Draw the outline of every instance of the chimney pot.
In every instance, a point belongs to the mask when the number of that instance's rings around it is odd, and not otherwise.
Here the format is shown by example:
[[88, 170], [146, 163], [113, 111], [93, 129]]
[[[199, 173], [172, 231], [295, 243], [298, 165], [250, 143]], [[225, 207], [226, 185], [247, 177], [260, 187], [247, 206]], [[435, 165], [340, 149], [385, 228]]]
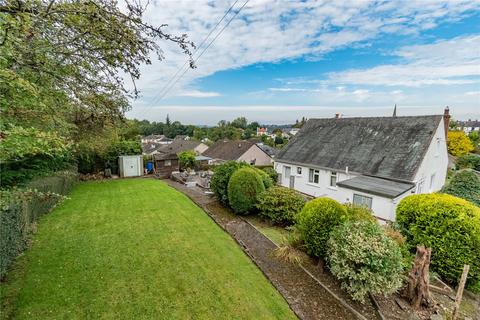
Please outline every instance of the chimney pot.
[[448, 135], [449, 125], [450, 119], [451, 117], [449, 113], [449, 108], [447, 105], [444, 110], [444, 114], [443, 116], [444, 124], [445, 138], [446, 140]]
[[340, 117], [340, 113], [336, 113], [335, 115], [335, 119], [339, 119]]

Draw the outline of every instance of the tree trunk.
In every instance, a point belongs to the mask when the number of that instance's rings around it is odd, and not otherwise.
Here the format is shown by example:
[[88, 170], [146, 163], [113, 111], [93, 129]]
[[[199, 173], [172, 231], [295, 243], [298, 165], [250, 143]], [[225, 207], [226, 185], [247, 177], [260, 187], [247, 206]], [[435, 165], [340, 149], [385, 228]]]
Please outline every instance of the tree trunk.
[[431, 248], [426, 248], [420, 245], [417, 249], [414, 265], [408, 276], [405, 294], [407, 299], [413, 307], [417, 310], [422, 306], [429, 307], [433, 305], [431, 298], [429, 288], [429, 268], [431, 252]]

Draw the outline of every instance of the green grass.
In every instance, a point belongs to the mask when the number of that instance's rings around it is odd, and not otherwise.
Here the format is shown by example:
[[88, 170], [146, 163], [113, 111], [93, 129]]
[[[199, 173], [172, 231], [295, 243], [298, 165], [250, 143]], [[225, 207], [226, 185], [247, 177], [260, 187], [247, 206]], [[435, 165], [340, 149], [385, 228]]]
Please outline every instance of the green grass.
[[224, 232], [198, 207], [185, 196], [158, 180], [144, 179], [128, 179], [105, 182], [91, 182], [78, 185], [67, 200], [41, 220], [31, 248], [18, 259], [14, 269], [10, 271], [6, 283], [2, 283], [2, 318], [27, 319], [230, 319], [296, 319], [286, 302], [231, 238]]
[[290, 231], [284, 228], [278, 226], [272, 225], [264, 221], [260, 218], [256, 216], [247, 216], [246, 219], [252, 224], [261, 232], [271, 240], [278, 245], [288, 244], [288, 236], [290, 233]]

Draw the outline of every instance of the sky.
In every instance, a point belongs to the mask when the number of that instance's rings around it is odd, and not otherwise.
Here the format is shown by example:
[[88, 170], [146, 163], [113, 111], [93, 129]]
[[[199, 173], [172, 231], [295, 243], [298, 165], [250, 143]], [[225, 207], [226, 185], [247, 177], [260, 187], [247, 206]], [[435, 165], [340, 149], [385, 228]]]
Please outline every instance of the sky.
[[[448, 104], [454, 119], [480, 118], [480, 1], [444, 1], [418, 0], [372, 1], [350, 0], [321, 1], [251, 0], [245, 4], [245, 0], [150, 0], [144, 16], [145, 20], [155, 25], [167, 24], [163, 31], [177, 35], [185, 34], [199, 47], [194, 53], [196, 69], [182, 69], [188, 57], [176, 46], [164, 41], [157, 42], [163, 51], [163, 58], [141, 68], [143, 74], [136, 84], [142, 95], [132, 102], [132, 110], [127, 113], [127, 117], [162, 122], [168, 113], [170, 119], [197, 125], [213, 125], [222, 119], [231, 120], [241, 115], [264, 124], [288, 124], [304, 116], [308, 118], [333, 117], [337, 112], [345, 116], [389, 116], [397, 104], [397, 115], [441, 114]], [[218, 23], [233, 4], [231, 11]]]

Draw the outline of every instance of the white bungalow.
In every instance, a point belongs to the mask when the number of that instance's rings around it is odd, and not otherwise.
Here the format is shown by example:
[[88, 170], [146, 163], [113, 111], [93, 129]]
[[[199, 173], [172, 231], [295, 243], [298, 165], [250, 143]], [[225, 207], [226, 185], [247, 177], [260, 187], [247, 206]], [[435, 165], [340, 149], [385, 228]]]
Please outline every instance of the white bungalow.
[[397, 203], [403, 198], [413, 193], [426, 193], [438, 191], [444, 186], [448, 163], [448, 157], [446, 145], [446, 133], [450, 116], [447, 106], [444, 115], [397, 117], [375, 117], [310, 119], [275, 159], [275, 168], [279, 175], [280, 184], [314, 197], [330, 197], [342, 203], [351, 202], [371, 208], [378, 219], [386, 221], [394, 221]]

